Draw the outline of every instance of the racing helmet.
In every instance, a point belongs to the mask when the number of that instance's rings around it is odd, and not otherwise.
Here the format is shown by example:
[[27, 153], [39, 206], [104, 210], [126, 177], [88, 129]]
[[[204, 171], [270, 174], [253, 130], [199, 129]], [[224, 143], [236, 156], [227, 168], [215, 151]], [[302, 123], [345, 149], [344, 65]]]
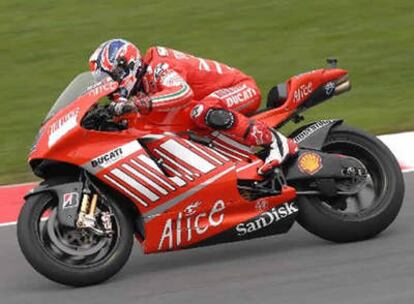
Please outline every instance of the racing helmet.
[[112, 39], [103, 43], [94, 51], [89, 60], [89, 68], [96, 80], [100, 80], [108, 76], [119, 83], [119, 89], [111, 96], [115, 99], [119, 99], [120, 97], [127, 98], [131, 95], [131, 92], [141, 77], [141, 72], [143, 69], [143, 64], [140, 50], [135, 45], [128, 41], [123, 39]]

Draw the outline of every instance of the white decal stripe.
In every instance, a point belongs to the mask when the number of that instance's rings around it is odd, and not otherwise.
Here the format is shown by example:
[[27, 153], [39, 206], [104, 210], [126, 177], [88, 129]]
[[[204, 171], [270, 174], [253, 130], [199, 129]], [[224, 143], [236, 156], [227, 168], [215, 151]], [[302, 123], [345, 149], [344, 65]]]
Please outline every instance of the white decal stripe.
[[252, 153], [252, 151], [250, 147], [242, 144], [216, 131], [211, 134], [213, 135], [227, 144], [231, 146], [233, 146], [248, 153]]
[[144, 169], [146, 173], [150, 175], [154, 178], [156, 179], [165, 186], [166, 186], [172, 190], [175, 190], [175, 188], [166, 181], [159, 176], [142, 166], [142, 164], [138, 163], [136, 160], [132, 159], [131, 162], [136, 166], [142, 169], [143, 171]]
[[234, 167], [232, 166], [217, 174], [213, 176], [207, 180], [191, 188], [187, 191], [175, 197], [163, 204], [156, 207], [144, 215], [144, 220], [151, 220], [154, 215], [164, 212], [179, 203], [203, 189], [216, 181], [234, 169]]
[[181, 187], [186, 185], [185, 181], [184, 181], [178, 177], [171, 177], [171, 180], [179, 186]]
[[124, 164], [121, 166], [137, 177], [141, 179], [150, 186], [152, 187], [164, 195], [167, 195], [168, 193], [165, 189], [161, 187], [146, 176], [142, 174], [127, 164]]
[[211, 171], [216, 168], [216, 167], [203, 158], [184, 146], [178, 143], [177, 141], [171, 139], [161, 144], [161, 147], [179, 159], [184, 162], [203, 173], [207, 173]]
[[163, 167], [164, 167], [173, 173], [174, 175], [182, 177], [182, 174], [179, 172], [175, 170], [170, 166], [164, 163], [163, 162]]
[[223, 72], [221, 67], [219, 63], [215, 61], [213, 61], [215, 65], [216, 69], [219, 74], [222, 74]]
[[226, 161], [230, 161], [230, 159], [214, 150], [212, 147], [211, 149], [208, 150], [213, 153], [217, 156], [221, 158]]
[[162, 158], [168, 161], [173, 164], [180, 169], [190, 175], [193, 175], [193, 172], [192, 172], [188, 169], [181, 165], [177, 162], [158, 149], [154, 149]]
[[130, 176], [119, 169], [115, 169], [110, 172], [113, 174], [117, 177], [122, 180], [127, 184], [131, 186], [132, 188], [136, 190], [149, 199], [154, 202], [155, 201], [159, 199], [159, 196], [158, 196], [146, 187], [144, 186], [136, 180], [131, 177]]
[[224, 164], [222, 163], [224, 162], [222, 162], [211, 155], [209, 154], [201, 148], [189, 141], [188, 140], [188, 144], [191, 146], [196, 150], [207, 157], [220, 165]]
[[217, 145], [228, 151], [230, 151], [230, 152], [238, 155], [245, 158], [248, 158], [248, 155], [242, 153], [233, 149], [230, 147], [219, 142], [215, 140], [216, 141], [213, 141], [215, 145]]
[[219, 153], [221, 153], [231, 158], [232, 159], [234, 159], [238, 161], [242, 161], [242, 159], [234, 155], [222, 150], [222, 149], [215, 147], [215, 150]]
[[239, 172], [251, 167], [260, 163], [261, 162], [262, 162], [261, 160], [257, 160], [251, 163], [236, 169], [236, 172]]
[[[166, 164], [164, 162], [163, 166], [177, 176], [173, 177], [170, 177], [170, 181], [171, 180], [177, 185], [181, 187], [182, 186], [186, 185], [185, 181], [183, 179], [179, 178], [183, 176], [182, 175]], [[178, 177], [179, 175], [180, 177]]]
[[113, 179], [107, 175], [104, 175], [104, 178], [111, 182], [113, 184], [117, 187], [124, 191], [126, 193], [137, 201], [142, 205], [145, 207], [149, 206], [148, 205], [145, 201], [141, 200], [141, 199], [131, 192], [126, 188]]
[[157, 171], [161, 173], [162, 173], [162, 171], [158, 166], [152, 159], [147, 156], [143, 154], [138, 156], [138, 159], [142, 161], [147, 165], [148, 165]]

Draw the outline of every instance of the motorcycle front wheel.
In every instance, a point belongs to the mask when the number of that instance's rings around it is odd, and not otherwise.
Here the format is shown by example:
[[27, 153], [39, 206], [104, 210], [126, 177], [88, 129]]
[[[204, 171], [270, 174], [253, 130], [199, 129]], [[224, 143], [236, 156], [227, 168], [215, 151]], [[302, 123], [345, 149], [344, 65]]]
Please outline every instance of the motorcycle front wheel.
[[128, 259], [133, 245], [133, 230], [131, 221], [117, 204], [111, 201], [98, 202], [97, 212], [105, 212], [110, 218], [113, 232], [109, 235], [99, 235], [90, 230], [70, 228], [60, 224], [57, 215], [57, 199], [50, 193], [40, 193], [27, 198], [19, 216], [17, 227], [18, 242], [24, 255], [33, 268], [46, 277], [58, 283], [74, 286], [85, 286], [99, 283], [113, 276], [121, 269]]
[[[322, 148], [323, 152], [340, 154], [354, 157], [364, 164], [368, 172], [366, 182], [359, 192], [353, 195], [328, 198], [315, 195], [297, 197], [300, 211], [297, 219], [300, 225], [310, 232], [324, 239], [335, 242], [348, 242], [359, 241], [371, 238], [382, 232], [394, 221], [401, 207], [404, 196], [404, 182], [401, 170], [397, 161], [392, 153], [379, 139], [364, 132], [341, 124], [331, 130]], [[345, 187], [348, 185], [340, 185]]]

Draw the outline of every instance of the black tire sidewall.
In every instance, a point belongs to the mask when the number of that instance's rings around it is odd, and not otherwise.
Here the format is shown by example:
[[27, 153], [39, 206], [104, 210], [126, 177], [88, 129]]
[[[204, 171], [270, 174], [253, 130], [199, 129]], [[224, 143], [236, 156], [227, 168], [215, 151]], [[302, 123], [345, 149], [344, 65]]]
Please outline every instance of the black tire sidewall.
[[78, 268], [70, 266], [61, 262], [50, 254], [41, 243], [38, 233], [38, 221], [48, 201], [55, 198], [51, 193], [41, 193], [29, 197], [26, 201], [20, 213], [17, 226], [17, 234], [20, 247], [24, 255], [28, 261], [37, 271], [53, 281], [66, 285], [77, 286], [85, 286], [99, 283], [113, 276], [121, 269], [128, 259], [133, 245], [133, 232], [132, 223], [118, 204], [111, 201], [111, 205], [113, 212], [119, 221], [120, 236], [111, 256], [101, 263], [95, 266]]
[[303, 196], [298, 199], [300, 210], [297, 220], [300, 225], [310, 232], [324, 239], [336, 242], [347, 242], [364, 240], [373, 237], [386, 229], [394, 220], [398, 214], [402, 204], [404, 196], [404, 183], [402, 174], [397, 161], [394, 156], [386, 146], [378, 139], [359, 130], [343, 125], [341, 125], [333, 128], [327, 138], [327, 142], [343, 138], [357, 143], [375, 155], [383, 168], [388, 180], [386, 186], [387, 188], [378, 205], [369, 216], [361, 219], [351, 219], [336, 217], [322, 206], [319, 200]]

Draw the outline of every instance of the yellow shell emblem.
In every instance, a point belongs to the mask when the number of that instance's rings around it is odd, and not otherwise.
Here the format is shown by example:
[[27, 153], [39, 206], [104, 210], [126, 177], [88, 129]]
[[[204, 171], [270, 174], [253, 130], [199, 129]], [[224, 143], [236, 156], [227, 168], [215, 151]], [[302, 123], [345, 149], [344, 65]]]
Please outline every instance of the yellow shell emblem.
[[311, 152], [307, 152], [303, 154], [302, 154], [299, 159], [299, 169], [304, 173], [308, 173], [306, 174], [312, 175], [318, 172], [322, 168], [322, 164], [321, 157], [316, 153]]

